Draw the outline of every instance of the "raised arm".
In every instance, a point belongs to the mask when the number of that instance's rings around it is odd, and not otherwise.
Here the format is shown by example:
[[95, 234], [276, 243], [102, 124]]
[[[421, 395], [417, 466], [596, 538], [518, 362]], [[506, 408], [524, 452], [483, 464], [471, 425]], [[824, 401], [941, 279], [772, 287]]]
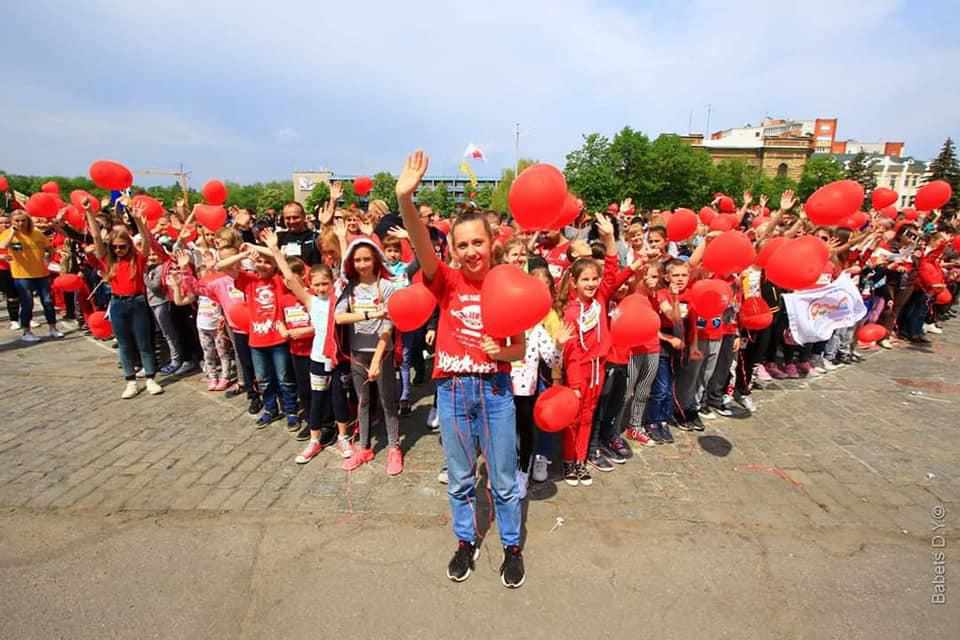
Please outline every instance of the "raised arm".
[[143, 256], [147, 258], [153, 253], [154, 249], [153, 245], [154, 241], [153, 237], [145, 218], [144, 207], [141, 203], [137, 203], [132, 209], [131, 215], [137, 227], [142, 240], [143, 247], [142, 252]]
[[97, 258], [103, 260], [107, 254], [107, 249], [103, 241], [101, 229], [90, 207], [89, 199], [85, 198], [80, 202], [83, 209], [87, 220], [87, 224], [94, 241], [94, 252]]
[[421, 221], [413, 200], [413, 196], [429, 165], [429, 158], [422, 150], [418, 150], [409, 156], [398, 180], [396, 186], [396, 190], [400, 211], [404, 221], [404, 226], [408, 233], [415, 253], [420, 263], [426, 281], [432, 280], [439, 268], [439, 262], [434, 251], [428, 230], [425, 224]]
[[286, 285], [290, 290], [305, 307], [309, 309], [311, 301], [311, 296], [305, 289], [297, 276], [291, 270], [285, 256], [279, 247], [278, 240], [275, 232], [271, 230], [267, 230], [264, 234], [264, 240], [286, 281]]

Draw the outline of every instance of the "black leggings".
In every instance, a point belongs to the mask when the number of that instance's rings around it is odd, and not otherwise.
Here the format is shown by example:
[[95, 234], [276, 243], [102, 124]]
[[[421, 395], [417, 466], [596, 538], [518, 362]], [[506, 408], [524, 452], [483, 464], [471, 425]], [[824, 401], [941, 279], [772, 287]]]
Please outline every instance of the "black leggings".
[[518, 446], [518, 463], [520, 471], [528, 473], [534, 448], [536, 429], [534, 421], [534, 405], [538, 396], [514, 396], [516, 415], [516, 427]]
[[349, 363], [340, 366], [331, 371], [323, 364], [309, 359], [309, 385], [310, 389], [309, 422], [311, 430], [318, 431], [322, 428], [331, 426], [333, 420], [339, 423], [347, 423], [351, 419], [345, 384], [349, 384], [350, 376]]
[[771, 326], [759, 331], [747, 331], [742, 335], [741, 344], [741, 349], [738, 355], [738, 362], [736, 372], [736, 390], [741, 395], [749, 395], [755, 365], [764, 363], [771, 338], [772, 332]]
[[309, 356], [291, 354], [295, 381], [297, 389], [297, 394], [300, 414], [303, 418], [307, 418], [311, 415], [312, 397], [310, 378], [311, 366], [311, 360]]
[[175, 326], [181, 358], [185, 362], [199, 363], [203, 361], [203, 357], [196, 325], [195, 311], [193, 305], [171, 305], [171, 318]]
[[248, 399], [254, 399], [259, 397], [249, 341], [249, 334], [231, 331], [230, 334], [233, 341], [234, 350], [242, 373], [243, 381]]
[[0, 290], [4, 294], [10, 322], [19, 322], [20, 302], [17, 291], [14, 286], [10, 268], [5, 269], [0, 269]]

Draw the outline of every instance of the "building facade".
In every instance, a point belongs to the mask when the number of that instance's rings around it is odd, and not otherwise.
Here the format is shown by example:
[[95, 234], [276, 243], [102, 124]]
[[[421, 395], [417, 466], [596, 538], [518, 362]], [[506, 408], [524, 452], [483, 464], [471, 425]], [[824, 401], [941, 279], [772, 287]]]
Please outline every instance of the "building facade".
[[[301, 204], [305, 203], [315, 184], [322, 182], [329, 184], [333, 182], [350, 182], [359, 176], [353, 175], [344, 175], [334, 174], [331, 170], [322, 169], [314, 171], [297, 171], [292, 174], [294, 193], [294, 199]], [[425, 176], [418, 188], [418, 192], [423, 189], [432, 189], [444, 184], [455, 203], [462, 203], [468, 201], [472, 189], [469, 179], [464, 176]], [[485, 177], [478, 177], [478, 190], [485, 185], [495, 188], [499, 182], [499, 178]], [[361, 198], [361, 202], [365, 202], [365, 198]]]
[[313, 188], [317, 183], [322, 182], [329, 184], [333, 175], [331, 171], [324, 169], [313, 171], [297, 171], [292, 174], [293, 187], [294, 193], [294, 200], [302, 205], [305, 203]]
[[758, 130], [740, 133], [724, 138], [704, 140], [702, 134], [693, 134], [679, 137], [693, 147], [705, 150], [716, 163], [726, 160], [741, 160], [759, 169], [766, 175], [771, 177], [784, 176], [794, 180], [799, 180], [806, 162], [813, 151], [809, 137], [799, 137], [791, 135], [763, 136]]
[[[929, 174], [929, 163], [917, 160], [910, 157], [896, 157], [879, 154], [868, 155], [866, 162], [874, 171], [877, 187], [890, 188], [897, 192], [899, 196], [896, 206], [901, 209], [914, 206], [917, 191], [925, 182]], [[853, 159], [856, 154], [834, 155], [846, 168]]]

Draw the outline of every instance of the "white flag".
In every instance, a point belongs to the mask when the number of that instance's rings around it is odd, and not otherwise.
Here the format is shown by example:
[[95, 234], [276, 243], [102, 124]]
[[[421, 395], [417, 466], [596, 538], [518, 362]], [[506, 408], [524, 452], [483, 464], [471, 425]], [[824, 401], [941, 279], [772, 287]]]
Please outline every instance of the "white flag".
[[472, 143], [469, 143], [464, 153], [464, 158], [476, 159], [484, 161], [486, 160], [484, 152], [479, 147]]
[[798, 344], [809, 344], [828, 340], [835, 329], [853, 326], [866, 315], [866, 309], [859, 291], [848, 274], [844, 273], [836, 280], [827, 286], [782, 295], [789, 321], [791, 334]]

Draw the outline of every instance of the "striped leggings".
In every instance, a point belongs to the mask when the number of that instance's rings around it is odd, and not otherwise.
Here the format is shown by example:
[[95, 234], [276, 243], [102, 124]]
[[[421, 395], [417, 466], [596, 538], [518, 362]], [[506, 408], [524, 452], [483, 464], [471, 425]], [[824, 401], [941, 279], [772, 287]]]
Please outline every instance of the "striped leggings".
[[628, 364], [626, 395], [618, 421], [620, 433], [629, 426], [643, 426], [643, 415], [653, 382], [656, 377], [659, 361], [659, 352], [632, 355]]

